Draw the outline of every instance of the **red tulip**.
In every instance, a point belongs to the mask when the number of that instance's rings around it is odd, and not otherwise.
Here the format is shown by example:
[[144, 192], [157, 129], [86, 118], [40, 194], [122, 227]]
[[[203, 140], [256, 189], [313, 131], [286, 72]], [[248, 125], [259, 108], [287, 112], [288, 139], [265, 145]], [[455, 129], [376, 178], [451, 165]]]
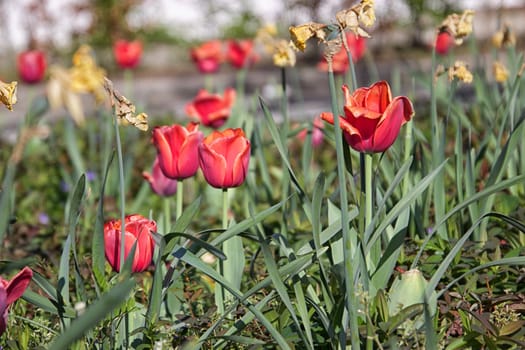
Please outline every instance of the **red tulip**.
[[227, 129], [222, 132], [218, 131], [213, 132], [203, 140], [199, 147], [199, 162], [205, 178], [210, 185], [217, 188], [228, 188], [240, 186], [244, 182], [248, 169], [250, 154], [250, 143], [241, 129]]
[[186, 113], [191, 117], [198, 119], [204, 125], [214, 128], [218, 128], [224, 124], [229, 117], [231, 112], [231, 109], [235, 101], [236, 93], [234, 89], [229, 88], [224, 91], [224, 97], [217, 94], [211, 94], [205, 90], [200, 90], [198, 94], [192, 102], [186, 105]]
[[38, 50], [33, 50], [31, 51], [26, 51], [19, 54], [17, 60], [17, 66], [20, 77], [24, 82], [31, 84], [40, 82], [43, 78], [45, 74], [47, 63], [45, 55], [42, 51]]
[[[156, 223], [138, 214], [125, 216], [125, 232], [124, 236], [125, 244], [124, 257], [127, 258], [136, 241], [136, 246], [135, 253], [132, 264], [132, 272], [141, 272], [147, 269], [152, 260], [154, 249], [154, 243], [151, 232], [156, 232], [157, 228]], [[120, 268], [121, 228], [121, 219], [108, 221], [104, 225], [105, 255], [107, 260], [112, 267], [114, 271], [119, 272]]]
[[116, 62], [121, 68], [126, 69], [131, 69], [136, 67], [140, 62], [142, 54], [143, 49], [141, 41], [135, 41], [117, 40], [114, 44], [113, 49], [114, 57]]
[[436, 36], [435, 49], [436, 53], [442, 55], [446, 55], [455, 44], [454, 43], [454, 39], [451, 34], [446, 31], [441, 31], [443, 32], [438, 33], [437, 38]]
[[190, 54], [192, 59], [197, 66], [198, 70], [202, 73], [214, 73], [218, 71], [220, 67], [221, 62], [223, 61], [222, 44], [219, 40], [212, 40], [214, 41], [209, 41], [191, 49]]
[[254, 63], [259, 59], [258, 55], [254, 51], [254, 45], [253, 41], [249, 40], [237, 40], [239, 41], [230, 40], [228, 43], [227, 59], [234, 68], [240, 69], [247, 65]]
[[[311, 142], [313, 147], [317, 147], [321, 145], [323, 141], [324, 137], [323, 130], [322, 132], [323, 126], [322, 120], [318, 117], [316, 117], [313, 122], [313, 125], [311, 133], [312, 133], [311, 138]], [[297, 134], [298, 139], [303, 142], [306, 138], [308, 131], [306, 128], [302, 130]]]
[[203, 134], [198, 129], [198, 123], [189, 123], [187, 127], [178, 125], [154, 127], [152, 140], [157, 150], [157, 154], [160, 168], [165, 176], [171, 179], [180, 180], [193, 176], [197, 171], [199, 167], [198, 158], [198, 145], [202, 142]]
[[[345, 97], [345, 102], [344, 109], [345, 117], [339, 117], [341, 130], [343, 130], [346, 141], [351, 147], [360, 152], [382, 152], [389, 148], [395, 141], [402, 125], [411, 119], [414, 113], [412, 103], [407, 97], [401, 96], [392, 99], [390, 87], [386, 81], [380, 81], [367, 88], [359, 88], [351, 95], [346, 84], [342, 87]], [[330, 113], [322, 113], [320, 118], [332, 124], [334, 123], [334, 116]]]
[[0, 336], [6, 330], [7, 324], [8, 310], [10, 305], [22, 296], [31, 281], [33, 274], [32, 270], [28, 267], [24, 267], [21, 271], [14, 276], [9, 282], [0, 277]]
[[165, 176], [160, 167], [159, 157], [157, 156], [154, 162], [151, 174], [147, 172], [142, 173], [144, 179], [148, 181], [153, 192], [161, 196], [170, 196], [176, 193], [177, 187], [177, 181], [169, 178]]
[[[359, 36], [357, 36], [353, 33], [347, 31], [346, 36], [347, 43], [354, 63], [358, 62], [363, 56], [365, 52], [366, 48], [366, 38]], [[337, 74], [343, 74], [347, 71], [349, 67], [349, 63], [347, 54], [346, 50], [343, 45], [340, 50], [333, 56], [332, 64], [333, 72]], [[318, 69], [322, 71], [328, 71], [328, 65], [326, 60], [324, 56], [318, 64]]]

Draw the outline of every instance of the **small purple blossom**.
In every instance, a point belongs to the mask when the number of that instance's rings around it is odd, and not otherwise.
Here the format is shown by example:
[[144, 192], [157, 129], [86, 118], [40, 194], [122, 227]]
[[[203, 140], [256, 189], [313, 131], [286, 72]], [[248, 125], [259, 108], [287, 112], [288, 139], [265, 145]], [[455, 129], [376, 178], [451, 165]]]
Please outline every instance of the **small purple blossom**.
[[65, 181], [61, 181], [60, 184], [60, 189], [63, 190], [61, 191], [66, 193], [69, 192], [71, 188], [70, 187], [69, 183], [68, 183]]
[[96, 179], [96, 175], [94, 171], [92, 171], [88, 170], [86, 173], [86, 180], [89, 182], [94, 181]]
[[41, 211], [38, 215], [38, 220], [40, 224], [44, 225], [48, 225], [50, 223], [50, 219], [48, 215], [46, 213], [42, 212]]

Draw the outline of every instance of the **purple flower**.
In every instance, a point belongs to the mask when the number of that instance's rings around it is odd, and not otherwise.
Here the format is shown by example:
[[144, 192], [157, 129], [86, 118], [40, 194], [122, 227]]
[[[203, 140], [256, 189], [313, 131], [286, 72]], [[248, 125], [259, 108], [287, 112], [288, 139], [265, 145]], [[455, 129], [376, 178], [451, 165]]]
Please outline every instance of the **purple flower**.
[[46, 213], [42, 212], [41, 211], [38, 215], [38, 220], [40, 224], [44, 225], [48, 225], [50, 223], [50, 219], [48, 215]]

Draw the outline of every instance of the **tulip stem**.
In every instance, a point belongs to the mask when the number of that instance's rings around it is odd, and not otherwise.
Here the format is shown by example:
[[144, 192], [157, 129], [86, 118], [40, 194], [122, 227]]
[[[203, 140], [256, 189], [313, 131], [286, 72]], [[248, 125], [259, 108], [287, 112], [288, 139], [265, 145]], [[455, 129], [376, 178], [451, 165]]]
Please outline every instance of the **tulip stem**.
[[372, 221], [373, 209], [373, 199], [372, 180], [373, 154], [366, 153], [364, 156], [365, 162], [365, 170], [364, 174], [365, 184], [365, 230], [369, 226]]
[[[215, 298], [217, 309], [218, 314], [224, 314], [225, 308], [224, 301], [225, 303], [225, 292], [224, 288], [221, 284], [217, 283], [215, 285]], [[222, 192], [222, 199], [223, 203], [222, 212], [222, 226], [225, 231], [228, 226], [228, 214], [229, 204], [228, 189], [223, 187]], [[221, 276], [224, 276], [224, 264], [222, 259], [218, 259], [218, 271]], [[224, 243], [223, 248], [224, 250]]]
[[171, 227], [170, 223], [171, 213], [170, 202], [169, 198], [165, 197], [163, 199], [164, 220], [163, 230], [165, 235], [166, 234], [170, 232]]
[[183, 180], [178, 180], [177, 183], [176, 202], [176, 219], [178, 220], [180, 217], [182, 213], [183, 203], [183, 196], [184, 192], [183, 189]]
[[124, 265], [125, 257], [125, 238], [124, 240], [125, 232], [125, 193], [124, 170], [124, 166], [123, 161], [121, 141], [120, 137], [119, 126], [116, 118], [114, 118], [115, 134], [116, 143], [117, 149], [117, 153], [119, 176], [119, 190], [120, 194], [121, 214], [121, 223], [120, 246], [120, 250], [119, 271], [121, 272]]
[[[351, 345], [353, 350], [360, 349], [360, 344], [357, 309], [358, 309], [354, 284], [355, 275], [354, 270], [354, 251], [357, 245], [357, 240], [354, 235], [350, 235], [348, 221], [348, 203], [346, 187], [346, 170], [343, 149], [343, 140], [342, 131], [340, 127], [339, 113], [337, 105], [337, 95], [335, 87], [335, 80], [331, 61], [328, 61], [329, 67], [329, 89], [331, 97], [331, 106], [334, 117], [334, 130], [336, 149], [337, 165], [338, 163], [337, 171], [340, 197], [343, 246], [345, 278], [346, 300], [346, 306], [348, 314], [348, 321], [343, 321], [342, 330], [346, 333], [347, 328], [350, 328]], [[346, 341], [341, 345], [345, 345]], [[343, 320], [347, 319], [343, 317]]]

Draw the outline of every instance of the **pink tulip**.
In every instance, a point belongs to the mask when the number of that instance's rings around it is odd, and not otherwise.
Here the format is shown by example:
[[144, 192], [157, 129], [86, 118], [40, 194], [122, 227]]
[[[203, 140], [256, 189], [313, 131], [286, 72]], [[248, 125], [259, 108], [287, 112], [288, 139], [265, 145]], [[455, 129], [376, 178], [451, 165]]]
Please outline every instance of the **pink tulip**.
[[17, 66], [19, 75], [22, 80], [27, 83], [32, 84], [40, 82], [43, 78], [47, 67], [47, 63], [45, 55], [42, 51], [38, 50], [34, 50], [30, 51], [26, 51], [19, 54], [17, 60]]
[[258, 55], [254, 51], [254, 45], [253, 41], [249, 40], [230, 40], [228, 43], [227, 59], [234, 68], [240, 69], [248, 65], [255, 63], [259, 59]]
[[177, 181], [169, 178], [165, 176], [160, 167], [159, 157], [157, 156], [154, 162], [151, 174], [147, 172], [142, 173], [144, 179], [148, 181], [153, 192], [161, 196], [167, 197], [172, 195], [176, 193], [177, 187]]
[[198, 46], [191, 49], [190, 54], [192, 60], [197, 66], [198, 70], [202, 73], [214, 73], [218, 71], [223, 60], [222, 43], [218, 40], [213, 40], [204, 43]]

